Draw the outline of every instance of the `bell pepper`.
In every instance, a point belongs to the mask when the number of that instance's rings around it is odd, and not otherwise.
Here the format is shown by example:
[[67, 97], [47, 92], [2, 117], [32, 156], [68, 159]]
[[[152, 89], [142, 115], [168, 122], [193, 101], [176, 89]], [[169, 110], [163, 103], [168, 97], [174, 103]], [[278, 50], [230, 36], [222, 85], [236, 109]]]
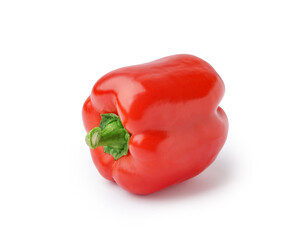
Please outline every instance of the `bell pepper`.
[[228, 120], [224, 111], [218, 106], [224, 94], [224, 84], [221, 78], [209, 64], [200, 58], [190, 55], [183, 54], [166, 57], [144, 64], [126, 67], [115, 70], [101, 77], [95, 84], [90, 95], [85, 102], [82, 110], [84, 126], [87, 131], [86, 142], [90, 148], [93, 161], [100, 174], [105, 178], [116, 183], [131, 193], [140, 194], [149, 194], [196, 176], [209, 166], [215, 159], [225, 142], [228, 131]]

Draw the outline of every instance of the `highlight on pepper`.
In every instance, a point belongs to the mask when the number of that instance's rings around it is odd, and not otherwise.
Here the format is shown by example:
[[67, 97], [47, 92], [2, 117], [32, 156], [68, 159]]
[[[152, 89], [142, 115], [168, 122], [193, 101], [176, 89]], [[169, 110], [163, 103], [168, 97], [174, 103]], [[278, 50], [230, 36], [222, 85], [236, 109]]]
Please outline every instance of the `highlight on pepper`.
[[205, 61], [193, 55], [180, 54], [159, 59], [148, 63], [120, 68], [108, 73], [100, 78], [95, 84], [90, 95], [84, 103], [82, 112], [84, 125], [87, 132], [85, 140], [90, 149], [93, 161], [100, 174], [105, 178], [116, 183], [125, 190], [135, 194], [150, 194], [198, 175], [210, 165], [216, 158], [226, 140], [228, 132], [228, 119], [223, 109], [218, 106], [224, 94], [224, 83], [216, 71]]

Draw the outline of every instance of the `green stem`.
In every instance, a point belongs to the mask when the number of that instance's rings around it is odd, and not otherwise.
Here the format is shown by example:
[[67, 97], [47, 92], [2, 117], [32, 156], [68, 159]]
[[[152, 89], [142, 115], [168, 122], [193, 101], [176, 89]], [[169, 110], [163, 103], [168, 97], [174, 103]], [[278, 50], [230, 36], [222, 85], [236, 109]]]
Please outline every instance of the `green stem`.
[[128, 151], [128, 144], [130, 136], [126, 129], [123, 126], [118, 116], [114, 114], [102, 114], [102, 120], [99, 127], [94, 128], [87, 134], [85, 139], [87, 144], [90, 148], [94, 149], [100, 146], [104, 146], [104, 152], [112, 155], [116, 160], [122, 156], [127, 155]]

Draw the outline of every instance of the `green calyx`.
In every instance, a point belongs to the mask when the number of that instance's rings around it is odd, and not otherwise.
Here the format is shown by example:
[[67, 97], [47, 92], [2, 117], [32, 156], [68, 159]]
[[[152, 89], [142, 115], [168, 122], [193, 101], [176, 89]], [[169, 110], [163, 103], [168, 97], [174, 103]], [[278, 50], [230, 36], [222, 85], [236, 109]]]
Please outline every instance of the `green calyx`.
[[99, 126], [94, 128], [87, 134], [85, 139], [88, 146], [93, 149], [100, 146], [104, 146], [104, 152], [109, 154], [113, 156], [116, 160], [123, 156], [127, 155], [128, 151], [128, 146], [130, 135], [127, 131], [123, 126], [120, 119], [117, 115], [112, 113], [106, 114], [101, 114], [102, 119]]

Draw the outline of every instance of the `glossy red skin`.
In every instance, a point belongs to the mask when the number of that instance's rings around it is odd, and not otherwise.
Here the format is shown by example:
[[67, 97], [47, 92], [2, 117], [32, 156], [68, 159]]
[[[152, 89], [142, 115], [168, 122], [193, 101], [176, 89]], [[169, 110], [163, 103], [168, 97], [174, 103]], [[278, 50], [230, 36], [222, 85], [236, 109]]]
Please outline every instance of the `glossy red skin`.
[[147, 194], [155, 192], [173, 184], [181, 182], [197, 175], [209, 166], [214, 160], [225, 142], [228, 131], [228, 121], [225, 113], [218, 105], [224, 94], [224, 85], [222, 79], [208, 63], [197, 57], [183, 54], [166, 57], [155, 61], [139, 65], [126, 67], [110, 72], [98, 80], [94, 86], [91, 95], [87, 99], [83, 108], [83, 117], [84, 125], [87, 131], [99, 126], [101, 120], [100, 113], [114, 113], [119, 116], [124, 126], [131, 135], [129, 143], [129, 153], [115, 161], [112, 156], [103, 152], [103, 147], [99, 147], [91, 151], [92, 158], [100, 174], [107, 179], [115, 182], [127, 191], [137, 194]]

